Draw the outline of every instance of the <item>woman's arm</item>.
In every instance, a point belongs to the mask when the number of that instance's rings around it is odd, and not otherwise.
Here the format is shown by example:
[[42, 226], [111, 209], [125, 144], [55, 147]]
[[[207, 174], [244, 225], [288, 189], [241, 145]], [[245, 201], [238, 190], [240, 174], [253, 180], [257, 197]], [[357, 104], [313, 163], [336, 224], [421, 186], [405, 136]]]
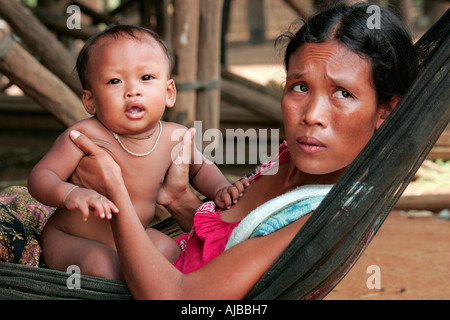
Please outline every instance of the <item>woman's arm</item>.
[[[300, 225], [298, 221], [284, 228], [265, 237], [253, 238], [233, 247], [197, 271], [184, 275], [163, 257], [146, 234], [135, 212], [120, 174], [120, 168], [114, 163], [108, 162], [112, 166], [108, 169], [112, 174], [107, 176], [104, 182], [106, 195], [115, 202], [120, 211], [111, 221], [112, 228], [120, 262], [127, 284], [134, 297], [138, 299], [240, 299], [244, 297], [262, 275], [278, 257], [294, 236]], [[104, 152], [83, 135], [73, 141], [87, 154], [92, 155]]]
[[[242, 299], [274, 262], [292, 239], [299, 226], [292, 224], [281, 230], [264, 237], [253, 238], [231, 248], [202, 268], [189, 274], [183, 274], [161, 255], [140, 226], [137, 217], [133, 212], [128, 200], [120, 200], [114, 195], [110, 194], [120, 209], [120, 213], [112, 218], [111, 224], [122, 270], [127, 284], [134, 298], [141, 299]], [[122, 191], [116, 189], [120, 193], [123, 199]]]
[[115, 202], [121, 211], [111, 221], [115, 242], [122, 270], [127, 284], [134, 298], [139, 299], [242, 299], [274, 262], [292, 239], [300, 226], [294, 223], [283, 229], [264, 237], [253, 238], [235, 246], [222, 254], [202, 268], [189, 274], [183, 274], [170, 263], [159, 251], [145, 233], [135, 212], [124, 187], [115, 182], [111, 186], [109, 195]]

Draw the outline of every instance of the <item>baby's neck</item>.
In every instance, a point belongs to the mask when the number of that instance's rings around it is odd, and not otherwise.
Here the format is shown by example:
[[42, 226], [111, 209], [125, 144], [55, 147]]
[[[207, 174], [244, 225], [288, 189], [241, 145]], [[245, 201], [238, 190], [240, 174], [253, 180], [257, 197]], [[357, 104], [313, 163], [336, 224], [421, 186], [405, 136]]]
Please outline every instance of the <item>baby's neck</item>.
[[[160, 120], [159, 123], [159, 131], [157, 127], [154, 130], [150, 135], [137, 137], [139, 136], [120, 135], [108, 129], [117, 141], [124, 151], [131, 155], [138, 157], [143, 157], [147, 156], [152, 153], [155, 149], [158, 143], [162, 133], [162, 124]], [[130, 151], [122, 142], [120, 137], [130, 139], [137, 141], [142, 140], [149, 140], [153, 135], [156, 131], [157, 129], [158, 131], [158, 136], [157, 136], [152, 148], [148, 151], [144, 153], [137, 153]]]

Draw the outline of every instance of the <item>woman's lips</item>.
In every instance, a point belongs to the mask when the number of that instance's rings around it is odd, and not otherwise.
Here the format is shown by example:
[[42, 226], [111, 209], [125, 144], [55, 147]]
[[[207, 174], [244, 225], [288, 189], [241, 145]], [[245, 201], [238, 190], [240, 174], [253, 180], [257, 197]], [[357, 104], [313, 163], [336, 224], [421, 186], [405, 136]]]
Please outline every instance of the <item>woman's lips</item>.
[[300, 149], [304, 152], [308, 154], [313, 154], [321, 151], [325, 149], [325, 145], [318, 140], [314, 138], [310, 137], [305, 137], [305, 136], [297, 139], [297, 143]]

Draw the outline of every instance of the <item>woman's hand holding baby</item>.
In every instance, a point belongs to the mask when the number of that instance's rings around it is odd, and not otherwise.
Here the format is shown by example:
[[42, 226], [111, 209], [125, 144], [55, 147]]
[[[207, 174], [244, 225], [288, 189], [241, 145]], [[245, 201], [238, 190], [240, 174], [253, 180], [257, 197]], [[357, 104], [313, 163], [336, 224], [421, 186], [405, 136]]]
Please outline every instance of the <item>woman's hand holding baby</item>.
[[[71, 182], [87, 188], [77, 187], [75, 186], [69, 190], [64, 199], [63, 203], [67, 209], [72, 210], [77, 209], [82, 212], [83, 220], [86, 221], [91, 211], [96, 216], [103, 219], [112, 219], [112, 213], [118, 213], [118, 208], [108, 198], [93, 190], [93, 188], [100, 190], [108, 190], [103, 181], [114, 180], [111, 184], [116, 184], [115, 179], [122, 179], [120, 168], [108, 154], [80, 132], [74, 130], [69, 134], [72, 140], [86, 155], [81, 161], [71, 178]], [[86, 179], [92, 176], [86, 173], [82, 174], [84, 165], [91, 168], [95, 168], [95, 172], [105, 178], [99, 179]]]

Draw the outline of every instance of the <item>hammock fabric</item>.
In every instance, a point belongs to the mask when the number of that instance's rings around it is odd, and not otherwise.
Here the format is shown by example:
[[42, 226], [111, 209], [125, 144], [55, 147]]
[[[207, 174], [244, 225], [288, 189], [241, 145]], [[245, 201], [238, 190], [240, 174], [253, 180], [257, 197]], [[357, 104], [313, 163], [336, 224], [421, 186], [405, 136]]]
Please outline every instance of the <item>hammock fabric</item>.
[[[420, 74], [410, 89], [372, 139], [328, 194], [287, 248], [248, 294], [247, 299], [319, 299], [324, 297], [347, 273], [367, 246], [399, 198], [432, 147], [450, 120], [449, 90], [450, 26], [450, 10], [415, 44], [421, 58]], [[69, 290], [67, 286], [68, 273], [8, 263], [0, 263], [0, 298], [73, 299], [132, 299], [124, 283], [81, 275], [81, 289]], [[157, 226], [160, 230], [169, 229], [177, 233], [173, 218], [169, 218]]]

